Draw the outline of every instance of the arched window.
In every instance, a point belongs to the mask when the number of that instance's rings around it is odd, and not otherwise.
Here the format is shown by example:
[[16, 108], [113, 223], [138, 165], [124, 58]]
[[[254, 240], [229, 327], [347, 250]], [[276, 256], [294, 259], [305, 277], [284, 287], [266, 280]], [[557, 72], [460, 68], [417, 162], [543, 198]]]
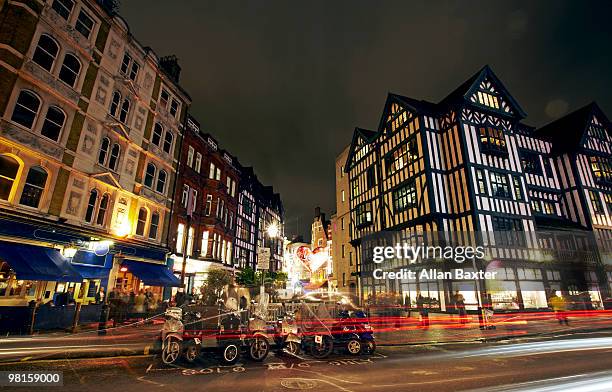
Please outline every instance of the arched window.
[[12, 114], [11, 120], [27, 128], [31, 129], [39, 109], [41, 102], [37, 95], [27, 90], [22, 90], [17, 99], [15, 107]]
[[125, 99], [122, 104], [119, 116], [119, 120], [124, 123], [127, 121], [127, 117], [129, 112], [130, 105], [130, 101], [127, 99]]
[[42, 126], [41, 133], [44, 136], [54, 141], [58, 141], [61, 131], [65, 121], [65, 115], [63, 111], [59, 108], [55, 106], [50, 106], [47, 111], [45, 119]]
[[159, 147], [161, 145], [161, 141], [163, 132], [163, 128], [160, 123], [155, 123], [151, 139], [151, 142], [155, 145]]
[[150, 224], [148, 237], [152, 239], [156, 239], [159, 225], [159, 222], [160, 218], [159, 213], [156, 212], [152, 214]]
[[110, 156], [108, 163], [108, 166], [110, 170], [116, 171], [117, 169], [120, 152], [120, 148], [119, 144], [114, 143], [111, 149]]
[[15, 159], [11, 157], [4, 155], [0, 155], [0, 199], [4, 200], [8, 200], [9, 198], [19, 171], [20, 163]]
[[101, 199], [99, 204], [96, 222], [97, 225], [104, 225], [106, 218], [106, 214], [108, 209], [109, 203], [110, 198], [108, 194], [104, 194]]
[[166, 131], [163, 147], [163, 151], [167, 153], [171, 153], [172, 146], [173, 140], [173, 135], [169, 130], [167, 133]]
[[156, 187], [156, 191], [160, 193], [164, 193], [165, 189], [166, 182], [167, 176], [167, 172], [164, 170], [160, 170], [158, 176]]
[[107, 159], [108, 154], [110, 145], [110, 139], [106, 137], [102, 139], [100, 149], [98, 160], [99, 165], [105, 165], [105, 163]]
[[78, 58], [71, 54], [66, 54], [61, 68], [58, 76], [60, 80], [61, 80], [67, 84], [71, 87], [75, 86], [79, 73], [81, 69], [81, 64]]
[[40, 37], [32, 59], [36, 63], [46, 70], [51, 71], [59, 50], [59, 46], [55, 40], [49, 35], [44, 34], [40, 36]]
[[149, 163], [147, 166], [145, 174], [144, 185], [150, 188], [152, 188], [156, 172], [156, 167], [153, 163]]
[[87, 206], [85, 217], [85, 221], [89, 223], [92, 223], [96, 205], [98, 196], [98, 194], [97, 190], [93, 189], [90, 193]]
[[139, 211], [138, 216], [136, 228], [136, 234], [142, 236], [144, 236], [144, 232], [146, 224], [147, 218], [147, 210], [143, 207], [141, 207]]
[[20, 200], [20, 204], [34, 208], [38, 208], [44, 190], [48, 175], [42, 167], [36, 166], [29, 169]]
[[114, 91], [112, 97], [111, 103], [109, 112], [111, 116], [115, 117], [118, 115], [118, 111], [121, 99], [121, 95], [118, 91]]

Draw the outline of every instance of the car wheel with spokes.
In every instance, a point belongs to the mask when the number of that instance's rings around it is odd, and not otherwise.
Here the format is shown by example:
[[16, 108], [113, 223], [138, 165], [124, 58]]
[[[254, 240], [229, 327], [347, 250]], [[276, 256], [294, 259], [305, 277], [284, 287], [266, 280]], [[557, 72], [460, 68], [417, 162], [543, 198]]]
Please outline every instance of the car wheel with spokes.
[[293, 355], [298, 355], [300, 351], [300, 344], [294, 341], [288, 341], [286, 345], [285, 350], [289, 353]]
[[165, 339], [163, 349], [161, 355], [163, 364], [170, 365], [175, 363], [179, 357], [181, 350], [181, 342], [177, 337], [170, 336]]
[[362, 349], [362, 345], [358, 338], [352, 338], [347, 342], [346, 347], [347, 350], [350, 355], [359, 355]]
[[263, 361], [268, 354], [269, 350], [269, 346], [268, 342], [266, 338], [262, 336], [256, 336], [253, 340], [250, 346], [249, 354], [252, 359], [256, 361]]
[[321, 359], [325, 358], [331, 354], [333, 350], [333, 339], [329, 336], [322, 336], [322, 341], [319, 343], [313, 342], [310, 350], [311, 355], [317, 359]]
[[224, 348], [223, 353], [223, 359], [225, 363], [231, 364], [235, 363], [237, 361], [239, 354], [239, 349], [237, 345], [235, 344], [229, 344]]
[[200, 353], [200, 349], [196, 343], [192, 341], [187, 344], [184, 351], [184, 358], [186, 362], [190, 363], [194, 363], [197, 359]]

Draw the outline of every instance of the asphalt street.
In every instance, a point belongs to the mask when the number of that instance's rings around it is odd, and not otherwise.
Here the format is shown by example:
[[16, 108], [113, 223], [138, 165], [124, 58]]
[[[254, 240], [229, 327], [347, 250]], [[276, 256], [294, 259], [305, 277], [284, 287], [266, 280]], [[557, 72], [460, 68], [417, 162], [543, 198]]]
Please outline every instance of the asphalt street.
[[[337, 391], [351, 392], [370, 391], [563, 391], [575, 390], [588, 391], [612, 391], [612, 335], [608, 332], [559, 336], [546, 339], [516, 339], [489, 344], [479, 343], [439, 345], [422, 345], [381, 348], [375, 355], [354, 357], [339, 353], [319, 362], [307, 356], [295, 357], [285, 354], [271, 354], [262, 364], [245, 360], [231, 366], [222, 366], [212, 358], [205, 358], [193, 366], [182, 365], [174, 367], [163, 366], [155, 355], [125, 356], [81, 359], [29, 360], [0, 364], [0, 371], [47, 370], [63, 371], [64, 391], [153, 391], [157, 390], [180, 391], [202, 390], [209, 391], [263, 391], [272, 392], [292, 390]], [[2, 389], [20, 391], [34, 390], [33, 386]], [[60, 389], [46, 386], [45, 390]]]

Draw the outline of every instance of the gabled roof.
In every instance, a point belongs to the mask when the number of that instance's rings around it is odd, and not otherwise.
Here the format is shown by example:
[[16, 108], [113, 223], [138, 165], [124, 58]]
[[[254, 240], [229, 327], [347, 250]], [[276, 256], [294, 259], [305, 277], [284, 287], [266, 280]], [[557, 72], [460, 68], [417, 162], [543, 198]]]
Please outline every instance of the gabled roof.
[[368, 144], [375, 140], [378, 134], [378, 132], [357, 127], [356, 127], [354, 131], [352, 140], [347, 157], [347, 160], [344, 166], [344, 170], [347, 174], [350, 170], [350, 163], [356, 150], [357, 143], [359, 139], [363, 140]]
[[535, 135], [546, 139], [552, 141], [552, 154], [559, 154], [569, 152], [576, 152], [582, 145], [583, 136], [589, 125], [593, 114], [608, 128], [610, 127], [610, 122], [603, 112], [595, 102], [593, 102], [564, 116], [536, 130]]
[[488, 65], [486, 65], [463, 83], [440, 102], [443, 105], [448, 105], [454, 103], [461, 103], [468, 100], [473, 93], [478, 89], [481, 82], [486, 79], [491, 80], [499, 90], [500, 93], [504, 96], [508, 103], [514, 110], [515, 114], [520, 118], [525, 118], [526, 114], [517, 102], [508, 91], [500, 80]]

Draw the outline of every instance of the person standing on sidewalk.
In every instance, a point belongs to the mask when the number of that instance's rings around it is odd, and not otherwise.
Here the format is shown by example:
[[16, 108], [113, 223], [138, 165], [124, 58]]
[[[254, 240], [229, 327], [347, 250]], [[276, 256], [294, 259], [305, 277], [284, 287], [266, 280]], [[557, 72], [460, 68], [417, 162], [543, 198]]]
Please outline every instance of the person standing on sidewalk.
[[559, 296], [555, 293], [550, 300], [550, 304], [552, 308], [555, 313], [556, 318], [561, 326], [564, 322], [566, 326], [569, 325], [567, 314], [567, 303], [565, 299], [561, 296]]
[[457, 309], [458, 314], [460, 323], [463, 325], [467, 323], [467, 316], [465, 306], [465, 300], [463, 295], [457, 290], [455, 294], [455, 305]]
[[420, 326], [424, 327], [425, 328], [429, 328], [429, 321], [428, 310], [425, 306], [425, 299], [421, 296], [423, 295], [419, 294], [416, 302], [418, 311], [421, 318], [420, 322]]

